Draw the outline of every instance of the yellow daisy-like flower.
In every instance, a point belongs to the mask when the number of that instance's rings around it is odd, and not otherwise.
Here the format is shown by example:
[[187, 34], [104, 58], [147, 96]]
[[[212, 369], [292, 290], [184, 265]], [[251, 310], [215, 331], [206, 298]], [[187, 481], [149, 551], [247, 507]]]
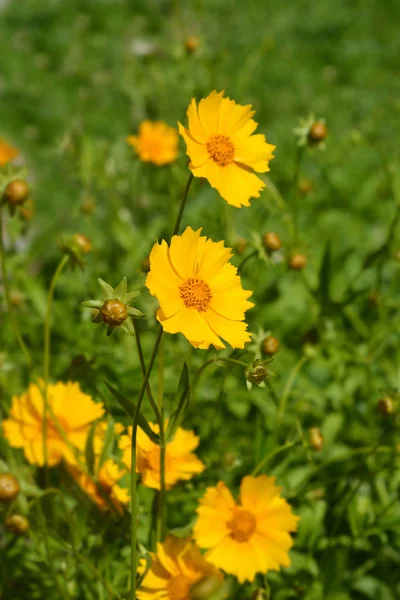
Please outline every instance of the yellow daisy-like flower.
[[279, 570], [280, 566], [290, 566], [290, 560], [288, 554], [293, 542], [289, 533], [296, 530], [299, 518], [292, 514], [290, 505], [280, 495], [280, 488], [275, 485], [275, 478], [262, 475], [257, 477], [247, 476], [242, 479], [240, 490], [240, 502], [236, 503], [224, 482], [219, 482], [215, 488], [208, 488], [197, 509], [198, 519], [194, 529], [194, 537], [200, 548], [207, 548], [206, 559], [217, 567], [237, 577], [240, 583], [254, 580], [257, 572], [264, 573], [270, 570]]
[[[190, 600], [195, 587], [206, 581], [211, 584], [211, 589], [215, 590], [221, 583], [223, 578], [220, 572], [203, 558], [198, 548], [190, 538], [175, 538], [169, 535], [163, 544], [157, 544], [157, 553], [151, 553], [152, 563], [137, 593], [138, 600], [153, 600], [154, 598], [166, 600]], [[141, 573], [145, 568], [145, 560], [142, 560], [139, 569]]]
[[152, 294], [158, 298], [160, 305], [157, 316], [165, 331], [171, 333], [182, 332], [193, 346], [206, 349], [212, 344], [218, 349], [225, 348], [222, 338], [234, 348], [243, 348], [245, 343], [251, 339], [244, 321], [245, 311], [253, 306], [247, 299], [252, 293], [243, 289], [236, 268], [227, 261], [232, 256], [231, 249], [224, 247], [223, 241], [216, 243], [200, 235], [201, 229], [195, 232], [189, 226], [182, 235], [173, 236], [169, 248], [165, 241], [155, 244], [150, 255], [150, 269], [146, 281], [146, 285]]
[[118, 465], [111, 459], [107, 459], [103, 464], [97, 474], [96, 479], [83, 471], [76, 465], [68, 465], [68, 470], [78, 484], [91, 499], [97, 504], [100, 509], [105, 510], [109, 509], [111, 504], [118, 512], [122, 512], [122, 505], [128, 504], [130, 497], [127, 489], [120, 486], [118, 482], [126, 474], [126, 470], [120, 469]]
[[[199, 460], [193, 452], [199, 444], [199, 438], [191, 431], [185, 430], [179, 427], [174, 437], [166, 446], [165, 461], [165, 487], [170, 488], [180, 480], [188, 480], [205, 469], [205, 465]], [[137, 436], [137, 443], [136, 472], [141, 474], [143, 485], [160, 490], [160, 447], [152, 442], [142, 430], [138, 427]], [[131, 469], [131, 448], [132, 426], [128, 430], [129, 435], [121, 436], [119, 446], [123, 453], [123, 462]], [[155, 433], [159, 432], [158, 425], [148, 423]]]
[[141, 123], [139, 127], [139, 132], [137, 136], [132, 135], [127, 138], [127, 142], [133, 147], [142, 161], [152, 163], [158, 166], [162, 166], [175, 161], [178, 154], [178, 135], [176, 129], [161, 121], [153, 121], [146, 120]]
[[[70, 382], [65, 383], [60, 382], [48, 385], [47, 442], [47, 465], [53, 466], [59, 463], [63, 458], [70, 462], [74, 462], [74, 449], [84, 450], [88, 433], [92, 423], [103, 415], [104, 409], [102, 405], [94, 402], [90, 396], [82, 392], [78, 383]], [[20, 396], [13, 396], [9, 418], [4, 420], [2, 425], [4, 435], [12, 447], [23, 448], [25, 456], [30, 463], [42, 466], [44, 462], [43, 445], [43, 424], [44, 402], [42, 390], [37, 384], [30, 384], [28, 391]]]
[[19, 154], [18, 150], [9, 144], [7, 142], [5, 139], [0, 137], [0, 166], [3, 166], [14, 159]]
[[224, 92], [218, 93], [214, 90], [206, 99], [202, 99], [198, 105], [193, 97], [187, 112], [189, 123], [188, 129], [179, 124], [179, 131], [186, 143], [190, 163], [189, 167], [194, 176], [206, 178], [210, 183], [228, 203], [236, 207], [249, 206], [249, 198], [258, 197], [265, 184], [255, 173], [264, 173], [269, 171], [269, 162], [273, 157], [272, 153], [276, 146], [267, 143], [264, 134], [252, 135], [258, 125], [252, 118], [255, 112], [251, 110], [251, 105], [242, 106], [227, 97], [223, 98]]

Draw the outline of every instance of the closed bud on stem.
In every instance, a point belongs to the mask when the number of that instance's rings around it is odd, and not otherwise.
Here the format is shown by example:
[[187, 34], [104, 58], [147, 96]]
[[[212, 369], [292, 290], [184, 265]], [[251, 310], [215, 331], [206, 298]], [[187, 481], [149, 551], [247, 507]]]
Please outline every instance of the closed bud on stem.
[[300, 271], [304, 269], [307, 263], [307, 259], [305, 255], [299, 254], [294, 254], [289, 260], [289, 267], [294, 270]]
[[301, 179], [298, 185], [298, 189], [301, 194], [306, 195], [312, 192], [314, 187], [312, 181], [309, 179], [303, 178], [305, 179]]
[[263, 353], [267, 355], [271, 356], [278, 352], [278, 351], [280, 347], [280, 343], [278, 339], [276, 337], [272, 336], [268, 336], [264, 341], [262, 347]]
[[90, 252], [92, 248], [92, 244], [90, 240], [85, 235], [80, 233], [76, 233], [73, 237], [73, 244], [74, 242], [81, 253], [86, 254]]
[[15, 476], [10, 473], [0, 473], [0, 502], [4, 503], [8, 503], [13, 501], [17, 496], [20, 490], [19, 482]]
[[143, 260], [141, 264], [141, 271], [144, 273], [148, 273], [150, 269], [150, 260], [149, 256], [146, 256]]
[[10, 532], [16, 535], [22, 535], [26, 533], [29, 529], [29, 523], [27, 519], [22, 515], [17, 514], [13, 514], [5, 520], [4, 525]]
[[117, 299], [109, 299], [111, 300], [106, 300], [100, 310], [101, 317], [104, 323], [113, 326], [120, 326], [127, 319], [128, 315], [127, 308], [125, 304], [121, 301]]
[[393, 414], [395, 409], [394, 403], [392, 398], [389, 396], [384, 396], [379, 400], [378, 405], [378, 409], [380, 413], [384, 416], [389, 416]]
[[187, 53], [191, 54], [195, 52], [199, 46], [200, 45], [200, 41], [198, 37], [196, 36], [190, 36], [186, 38], [184, 42]]
[[323, 121], [315, 121], [311, 126], [308, 134], [308, 138], [311, 143], [319, 143], [326, 139], [328, 132], [326, 125]]
[[266, 249], [270, 251], [276, 251], [280, 249], [282, 245], [281, 241], [277, 234], [273, 232], [268, 232], [264, 234], [263, 239], [263, 243]]
[[265, 383], [264, 383], [268, 376], [268, 370], [265, 364], [261, 361], [257, 359], [245, 371], [245, 376], [248, 389], [251, 389], [253, 383], [261, 387], [265, 387]]
[[244, 253], [246, 249], [248, 244], [246, 239], [242, 238], [240, 238], [235, 242], [234, 247], [235, 252], [239, 255], [241, 255]]
[[322, 435], [321, 431], [317, 428], [310, 428], [309, 431], [309, 442], [311, 447], [316, 451], [321, 451], [323, 447], [324, 443], [323, 435]]
[[28, 198], [30, 190], [26, 182], [20, 179], [16, 179], [8, 184], [5, 189], [4, 194], [4, 198], [7, 203], [14, 206], [22, 205]]
[[93, 199], [89, 197], [83, 200], [81, 206], [80, 210], [83, 215], [91, 215], [94, 211], [95, 207], [95, 203]]

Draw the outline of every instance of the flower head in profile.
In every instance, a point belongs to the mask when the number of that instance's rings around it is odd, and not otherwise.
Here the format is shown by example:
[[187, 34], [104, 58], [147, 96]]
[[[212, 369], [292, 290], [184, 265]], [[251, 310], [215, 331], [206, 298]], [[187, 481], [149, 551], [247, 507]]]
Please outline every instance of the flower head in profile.
[[[193, 452], [199, 444], [199, 438], [192, 431], [188, 431], [178, 427], [174, 437], [166, 446], [165, 459], [165, 487], [170, 488], [180, 480], [189, 480], [195, 475], [202, 472], [205, 466]], [[143, 431], [139, 428], [137, 432], [137, 443], [136, 472], [141, 474], [143, 485], [160, 490], [160, 447], [151, 441]], [[120, 436], [119, 446], [123, 453], [123, 462], [131, 469], [131, 448], [132, 426], [128, 430], [129, 435]], [[149, 423], [150, 427], [155, 433], [159, 432], [159, 426]]]
[[178, 154], [178, 135], [176, 129], [161, 121], [153, 121], [145, 120], [140, 124], [138, 135], [132, 135], [127, 138], [127, 142], [134, 148], [140, 159], [144, 162], [149, 162], [158, 166], [162, 166], [174, 162]]
[[243, 289], [236, 268], [228, 262], [231, 255], [231, 249], [225, 247], [222, 241], [217, 243], [200, 235], [202, 230], [194, 231], [189, 226], [182, 235], [173, 236], [169, 247], [165, 241], [155, 244], [150, 255], [150, 269], [145, 283], [152, 295], [156, 296], [160, 305], [157, 316], [165, 331], [171, 333], [182, 332], [193, 346], [206, 349], [212, 344], [218, 349], [225, 348], [222, 338], [234, 348], [243, 348], [245, 343], [251, 339], [244, 321], [245, 311], [253, 306], [247, 299], [252, 293]]
[[[216, 568], [205, 560], [201, 554], [199, 549], [190, 538], [176, 538], [172, 536], [168, 536], [163, 544], [157, 544], [157, 553], [151, 553], [152, 562], [149, 570], [145, 576], [137, 593], [138, 600], [152, 600], [156, 598], [167, 600], [188, 600], [193, 597], [193, 592], [201, 583], [206, 581], [211, 583], [211, 587], [214, 592], [221, 584], [223, 576]], [[143, 573], [145, 569], [145, 560], [142, 560], [138, 571]]]
[[262, 475], [257, 477], [247, 476], [243, 478], [240, 488], [240, 502], [236, 503], [224, 482], [219, 482], [215, 488], [208, 488], [197, 509], [198, 519], [194, 529], [194, 537], [199, 547], [208, 549], [205, 558], [217, 567], [237, 577], [240, 583], [254, 580], [256, 573], [265, 573], [270, 570], [279, 570], [280, 566], [290, 566], [288, 553], [293, 543], [290, 533], [296, 530], [299, 518], [292, 514], [289, 504], [280, 495], [280, 488], [275, 485], [275, 478]]
[[229, 204], [237, 207], [249, 205], [249, 198], [260, 197], [260, 192], [265, 186], [264, 182], [255, 174], [269, 172], [269, 162], [273, 157], [275, 146], [267, 143], [264, 134], [252, 135], [258, 126], [252, 118], [254, 114], [251, 105], [242, 106], [227, 97], [223, 98], [224, 92], [218, 93], [214, 90], [207, 98], [200, 100], [198, 105], [193, 97], [187, 112], [189, 122], [187, 129], [179, 123], [179, 131], [186, 143], [190, 163], [189, 168], [195, 177], [206, 178], [209, 182]]
[[[94, 402], [90, 396], [82, 392], [78, 383], [74, 382], [59, 382], [53, 385], [49, 383], [47, 393], [48, 405], [46, 433], [47, 464], [52, 467], [64, 459], [71, 462], [75, 461], [75, 452], [84, 450], [91, 424], [103, 415], [104, 409], [102, 405]], [[26, 392], [20, 396], [13, 396], [9, 418], [3, 421], [3, 434], [12, 447], [23, 448], [26, 459], [31, 463], [41, 466], [44, 464], [43, 424], [44, 400], [42, 387], [36, 384], [31, 384]]]
[[18, 150], [9, 144], [4, 138], [0, 137], [0, 166], [4, 166], [13, 160], [19, 154]]
[[75, 456], [73, 462], [66, 463], [68, 470], [76, 482], [83, 490], [101, 510], [107, 510], [112, 508], [121, 514], [123, 505], [129, 503], [129, 494], [127, 489], [120, 484], [120, 480], [127, 473], [126, 469], [120, 467], [108, 454], [116, 435], [120, 435], [124, 427], [118, 423], [108, 425], [106, 421], [101, 421], [95, 425], [93, 437], [93, 465], [84, 464], [85, 460], [83, 452], [77, 461]]

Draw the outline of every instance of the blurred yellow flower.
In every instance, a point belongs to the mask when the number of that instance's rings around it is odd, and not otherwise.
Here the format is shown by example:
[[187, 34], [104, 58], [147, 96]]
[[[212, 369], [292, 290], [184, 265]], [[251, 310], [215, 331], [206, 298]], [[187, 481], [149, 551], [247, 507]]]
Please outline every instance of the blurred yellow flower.
[[208, 488], [197, 509], [198, 519], [194, 529], [194, 537], [199, 547], [208, 549], [205, 558], [217, 567], [237, 577], [240, 583], [254, 580], [257, 572], [264, 573], [270, 570], [279, 570], [280, 566], [290, 566], [289, 552], [293, 542], [289, 533], [296, 530], [299, 518], [292, 514], [290, 505], [280, 495], [280, 488], [275, 485], [275, 478], [262, 475], [257, 477], [247, 476], [242, 479], [240, 490], [240, 503], [236, 503], [224, 482], [219, 482], [215, 488]]
[[[202, 472], [205, 466], [196, 456], [193, 452], [199, 444], [199, 438], [191, 431], [185, 430], [179, 427], [174, 437], [166, 446], [165, 461], [165, 487], [170, 488], [180, 480], [189, 480], [195, 475]], [[160, 447], [152, 442], [142, 430], [138, 427], [137, 436], [137, 457], [136, 472], [141, 474], [143, 485], [160, 490]], [[123, 453], [123, 462], [131, 469], [131, 447], [132, 427], [128, 427], [128, 435], [121, 436], [119, 446]], [[159, 432], [159, 426], [149, 423], [150, 426], [155, 433]]]
[[9, 144], [7, 142], [4, 138], [0, 137], [0, 166], [2, 166], [13, 160], [19, 154], [18, 150]]
[[195, 177], [206, 178], [209, 182], [229, 204], [237, 207], [250, 205], [249, 198], [258, 197], [265, 184], [255, 173], [264, 173], [270, 170], [268, 163], [273, 157], [272, 153], [276, 146], [267, 143], [264, 134], [252, 135], [258, 124], [251, 118], [254, 114], [251, 105], [242, 106], [227, 97], [223, 97], [224, 92], [218, 93], [214, 90], [206, 99], [202, 99], [198, 105], [193, 97], [187, 112], [189, 123], [188, 129], [179, 124], [179, 131], [186, 143], [190, 163], [189, 167]]
[[[215, 567], [206, 561], [201, 554], [198, 547], [194, 544], [190, 538], [175, 538], [169, 535], [163, 544], [157, 544], [157, 553], [151, 553], [152, 563], [137, 593], [138, 600], [153, 600], [154, 598], [166, 600], [188, 600], [193, 597], [192, 593], [193, 589], [207, 579], [212, 582], [214, 590], [222, 582], [223, 576]], [[144, 573], [146, 561], [141, 559], [139, 573]]]
[[[101, 510], [106, 510], [113, 506], [118, 512], [122, 512], [122, 505], [127, 504], [130, 498], [127, 489], [119, 485], [120, 479], [126, 474], [126, 470], [120, 469], [118, 465], [111, 459], [107, 459], [102, 465], [95, 477], [93, 477], [83, 471], [76, 465], [68, 465], [68, 470], [77, 483], [84, 491], [98, 506]], [[95, 470], [96, 466], [97, 460], [95, 464]]]
[[[84, 450], [88, 433], [92, 422], [103, 416], [104, 410], [102, 405], [94, 402], [90, 396], [82, 392], [78, 383], [70, 382], [65, 383], [60, 382], [48, 385], [47, 442], [47, 465], [53, 466], [59, 463], [63, 458], [70, 462], [74, 461], [74, 449]], [[44, 465], [43, 442], [43, 424], [44, 402], [41, 386], [34, 384], [30, 384], [28, 391], [20, 396], [13, 396], [9, 418], [4, 420], [2, 425], [4, 435], [12, 447], [23, 448], [25, 456], [31, 464]]]
[[139, 132], [137, 136], [132, 135], [127, 138], [127, 142], [133, 147], [142, 161], [152, 163], [158, 166], [162, 166], [175, 161], [178, 154], [178, 135], [176, 129], [161, 121], [153, 121], [146, 120], [141, 123], [139, 127]]
[[164, 241], [155, 244], [150, 255], [150, 269], [145, 283], [152, 295], [156, 296], [160, 304], [157, 317], [166, 332], [173, 333], [182, 332], [193, 346], [206, 349], [212, 344], [218, 349], [226, 347], [220, 337], [227, 341], [233, 348], [243, 348], [245, 343], [251, 339], [244, 321], [245, 311], [254, 305], [247, 300], [252, 292], [243, 289], [236, 268], [227, 261], [232, 256], [230, 248], [225, 248], [223, 241], [216, 243], [200, 235], [202, 230], [193, 231], [189, 226], [182, 235], [173, 236], [170, 246]]

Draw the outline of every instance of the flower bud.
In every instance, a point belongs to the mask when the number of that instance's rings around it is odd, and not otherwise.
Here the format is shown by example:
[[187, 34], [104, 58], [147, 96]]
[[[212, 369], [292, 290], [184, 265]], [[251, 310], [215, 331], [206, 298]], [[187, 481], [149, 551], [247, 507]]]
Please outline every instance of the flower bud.
[[395, 408], [394, 403], [391, 397], [387, 396], [384, 396], [379, 400], [378, 405], [378, 409], [380, 413], [384, 416], [389, 416], [393, 414]]
[[83, 200], [81, 206], [80, 210], [83, 215], [91, 215], [94, 211], [95, 207], [95, 203], [93, 199], [89, 197]]
[[312, 192], [314, 188], [312, 181], [309, 179], [304, 178], [303, 180], [302, 178], [298, 185], [298, 189], [301, 194], [306, 195]]
[[311, 126], [308, 133], [308, 140], [312, 143], [319, 143], [323, 141], [327, 136], [328, 131], [326, 125], [323, 121], [315, 121]]
[[268, 336], [264, 341], [262, 347], [263, 353], [267, 355], [271, 356], [277, 353], [280, 347], [280, 343], [278, 339], [276, 337], [272, 336]]
[[120, 326], [126, 320], [128, 316], [127, 309], [126, 305], [121, 301], [117, 299], [112, 299], [110, 300], [106, 300], [100, 310], [101, 317], [104, 323], [113, 326]]
[[289, 263], [289, 267], [294, 270], [300, 271], [304, 269], [307, 263], [307, 257], [301, 254], [295, 254], [290, 258]]
[[259, 360], [255, 360], [252, 365], [248, 367], [245, 371], [245, 375], [249, 389], [253, 383], [263, 387], [262, 383], [263, 384], [265, 380], [268, 376], [268, 370], [265, 364]]
[[184, 43], [185, 44], [185, 48], [187, 53], [190, 54], [194, 53], [200, 45], [200, 41], [198, 37], [196, 36], [191, 36], [187, 37]]
[[92, 244], [90, 240], [84, 235], [80, 233], [76, 233], [73, 237], [73, 242], [82, 254], [86, 254], [90, 252], [92, 248]]
[[21, 205], [27, 200], [30, 191], [28, 186], [25, 181], [20, 179], [16, 179], [8, 184], [5, 189], [4, 193], [4, 197], [6, 202], [13, 206]]
[[4, 525], [10, 532], [16, 535], [22, 535], [26, 533], [29, 529], [29, 523], [27, 519], [22, 515], [17, 514], [13, 514], [5, 520]]
[[150, 260], [149, 256], [146, 256], [143, 260], [141, 264], [141, 271], [144, 273], [148, 273], [150, 269]]
[[311, 447], [316, 451], [321, 451], [323, 447], [324, 443], [324, 439], [322, 434], [320, 430], [317, 428], [310, 428], [309, 431], [309, 442]]
[[241, 255], [244, 253], [246, 249], [248, 244], [246, 239], [242, 238], [240, 238], [235, 242], [234, 247], [235, 252], [239, 255]]
[[0, 473], [0, 502], [6, 503], [11, 502], [16, 498], [20, 490], [19, 482], [15, 476], [10, 473]]
[[272, 232], [268, 232], [264, 234], [263, 239], [263, 243], [267, 250], [274, 251], [276, 251], [280, 249], [282, 244], [280, 239], [276, 233]]

